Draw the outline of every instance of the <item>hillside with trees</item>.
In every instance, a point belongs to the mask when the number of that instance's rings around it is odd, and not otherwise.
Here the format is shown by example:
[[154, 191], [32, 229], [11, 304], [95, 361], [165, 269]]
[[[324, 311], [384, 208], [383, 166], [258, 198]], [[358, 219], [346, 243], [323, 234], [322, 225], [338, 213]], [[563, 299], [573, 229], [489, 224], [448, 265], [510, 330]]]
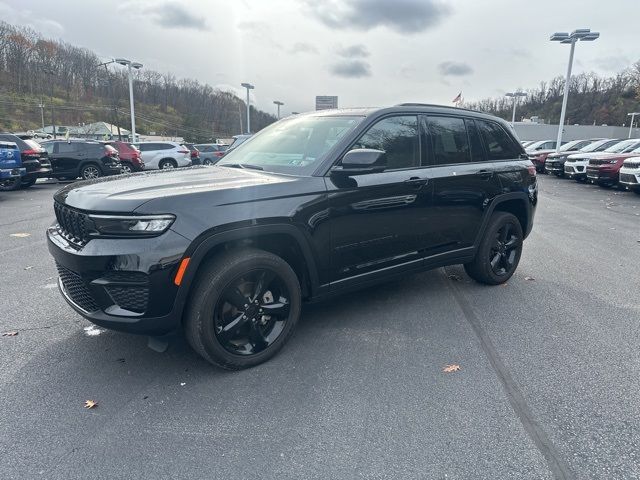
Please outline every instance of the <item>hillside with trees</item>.
[[[630, 125], [627, 113], [640, 111], [640, 62], [612, 77], [604, 78], [594, 73], [584, 73], [572, 76], [569, 86], [569, 96], [565, 124]], [[547, 123], [557, 124], [559, 120], [565, 84], [564, 77], [557, 77], [549, 82], [541, 82], [537, 88], [523, 90], [527, 95], [519, 100], [516, 120], [538, 116]], [[512, 119], [512, 99], [507, 97], [490, 98], [475, 102], [466, 103], [465, 107], [488, 112], [508, 120]]]
[[[51, 107], [53, 103], [56, 125], [75, 125], [103, 120], [129, 129], [130, 122], [129, 109], [128, 77], [125, 69], [116, 65], [98, 66], [105, 61], [91, 51], [61, 41], [44, 38], [33, 30], [0, 22], [0, 129], [4, 131], [22, 131], [41, 127], [43, 115], [45, 125], [51, 125]], [[246, 104], [232, 93], [220, 90], [192, 79], [179, 79], [170, 73], [161, 73], [145, 68], [134, 72], [134, 90], [137, 133], [181, 136], [190, 141], [205, 141], [241, 133], [246, 129]], [[251, 106], [251, 130], [256, 131], [275, 121], [275, 117]]]

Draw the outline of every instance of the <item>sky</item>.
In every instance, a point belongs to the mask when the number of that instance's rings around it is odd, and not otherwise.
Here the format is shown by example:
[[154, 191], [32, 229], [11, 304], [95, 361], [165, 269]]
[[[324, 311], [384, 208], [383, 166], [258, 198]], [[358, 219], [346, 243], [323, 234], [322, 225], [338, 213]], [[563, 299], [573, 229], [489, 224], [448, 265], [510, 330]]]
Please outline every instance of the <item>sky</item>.
[[626, 19], [640, 18], [640, 0], [393, 0], [61, 0], [0, 0], [0, 17], [9, 23], [30, 26], [45, 36], [88, 48], [106, 59], [122, 57], [143, 63], [145, 67], [236, 92], [244, 98], [241, 82], [253, 83], [252, 102], [264, 111], [275, 112], [274, 100], [284, 101], [283, 112], [314, 110], [315, 95], [338, 95], [340, 107], [382, 106], [406, 102], [449, 104], [461, 90], [466, 102], [497, 96], [516, 89], [534, 88], [541, 82], [566, 73], [569, 46], [549, 41], [550, 33], [588, 27], [602, 34], [596, 42], [580, 42], [576, 47], [574, 73], [593, 71], [604, 76], [613, 74], [640, 60], [638, 29], [625, 27]]

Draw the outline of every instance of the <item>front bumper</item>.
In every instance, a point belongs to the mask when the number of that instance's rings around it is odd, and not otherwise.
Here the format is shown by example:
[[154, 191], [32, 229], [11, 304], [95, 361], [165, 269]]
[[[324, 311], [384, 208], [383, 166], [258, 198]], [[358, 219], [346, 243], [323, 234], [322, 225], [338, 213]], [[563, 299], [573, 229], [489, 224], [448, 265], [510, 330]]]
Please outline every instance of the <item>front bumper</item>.
[[609, 170], [603, 170], [599, 168], [595, 168], [587, 167], [586, 172], [586, 176], [589, 181], [596, 182], [614, 182], [614, 183], [618, 181], [618, 172]]
[[180, 235], [170, 230], [157, 237], [142, 239], [91, 239], [84, 247], [72, 243], [62, 234], [57, 224], [48, 228], [47, 233], [48, 248], [55, 261], [59, 276], [59, 286], [63, 296], [74, 310], [93, 323], [102, 327], [125, 332], [152, 335], [161, 335], [177, 329], [181, 322], [181, 309], [175, 307], [178, 288], [173, 282], [179, 262], [190, 242]]
[[619, 183], [626, 188], [632, 190], [640, 190], [640, 170], [636, 169], [630, 169], [628, 170], [623, 168], [620, 172], [619, 177]]

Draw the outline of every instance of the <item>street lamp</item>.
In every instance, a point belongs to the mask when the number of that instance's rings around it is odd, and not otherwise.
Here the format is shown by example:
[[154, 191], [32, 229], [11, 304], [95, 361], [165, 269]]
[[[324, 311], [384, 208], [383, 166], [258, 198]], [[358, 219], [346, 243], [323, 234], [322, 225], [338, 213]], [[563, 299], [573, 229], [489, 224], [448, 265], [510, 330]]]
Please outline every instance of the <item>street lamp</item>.
[[121, 65], [128, 67], [129, 93], [130, 101], [131, 123], [131, 142], [136, 143], [135, 118], [134, 106], [133, 89], [133, 85], [132, 68], [137, 70], [143, 67], [142, 63], [135, 62], [122, 58], [116, 58], [115, 62]]
[[245, 83], [247, 82], [241, 84], [242, 87], [246, 88], [247, 92], [246, 110], [247, 122], [247, 132], [249, 135], [251, 131], [250, 126], [250, 90], [255, 88], [255, 86], [249, 83]]
[[[50, 88], [50, 93], [51, 113], [51, 117], [53, 132], [53, 139], [57, 139], [54, 110], [53, 97], [54, 80], [53, 77], [55, 73], [52, 69], [44, 68], [43, 72], [51, 77], [49, 78]], [[44, 125], [44, 120], [42, 124]]]
[[284, 103], [280, 101], [276, 100], [272, 102], [276, 105], [277, 105], [277, 118], [280, 119], [280, 107], [285, 104]]
[[571, 44], [569, 60], [565, 84], [561, 114], [558, 131], [557, 139], [556, 152], [559, 152], [561, 144], [569, 89], [569, 85], [571, 74], [575, 45], [579, 41], [594, 41], [601, 35], [597, 32], [591, 32], [590, 29], [576, 29], [571, 34], [564, 32], [557, 32], [550, 36], [550, 41], [557, 41], [564, 44]]
[[631, 116], [631, 122], [629, 131], [628, 138], [631, 138], [633, 125], [634, 123], [635, 117], [636, 115], [640, 115], [640, 112], [631, 112], [633, 113], [628, 113], [627, 116]]
[[523, 92], [517, 91], [515, 92], [509, 92], [505, 93], [506, 98], [507, 97], [512, 97], [513, 101], [512, 123], [513, 126], [515, 122], [515, 118], [517, 99], [519, 97], [525, 97], [527, 94]]

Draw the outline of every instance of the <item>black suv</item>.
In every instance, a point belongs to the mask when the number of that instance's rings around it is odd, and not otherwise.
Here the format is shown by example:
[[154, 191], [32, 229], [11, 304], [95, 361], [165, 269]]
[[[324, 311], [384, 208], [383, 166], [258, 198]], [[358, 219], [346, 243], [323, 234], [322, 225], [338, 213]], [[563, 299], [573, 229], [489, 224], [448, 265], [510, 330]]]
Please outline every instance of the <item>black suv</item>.
[[79, 177], [83, 179], [91, 179], [100, 177], [120, 174], [122, 167], [117, 149], [98, 141], [70, 139], [72, 140], [56, 140], [43, 142], [42, 146], [47, 150], [53, 169], [52, 177], [60, 179], [75, 179]]
[[405, 103], [391, 108], [324, 111], [290, 117], [271, 125], [228, 154], [217, 165], [177, 171], [147, 172], [65, 186], [55, 194], [54, 205], [57, 222], [47, 230], [48, 247], [56, 262], [61, 292], [75, 310], [97, 325], [121, 331], [158, 335], [183, 327], [190, 345], [208, 361], [235, 370], [259, 364], [274, 355], [290, 337], [300, 314], [302, 301], [316, 300], [415, 272], [451, 264], [464, 264], [469, 275], [480, 282], [493, 285], [507, 281], [517, 268], [525, 239], [532, 227], [537, 197], [536, 172], [507, 123], [495, 117], [463, 109]]
[[7, 133], [0, 133], [0, 141], [16, 143], [21, 154], [21, 159], [22, 165], [26, 170], [26, 175], [21, 178], [10, 179], [0, 183], [0, 191], [5, 190], [15, 190], [32, 186], [38, 178], [48, 178], [52, 170], [47, 151], [38, 144], [35, 140], [29, 139], [23, 139], [15, 135]]

